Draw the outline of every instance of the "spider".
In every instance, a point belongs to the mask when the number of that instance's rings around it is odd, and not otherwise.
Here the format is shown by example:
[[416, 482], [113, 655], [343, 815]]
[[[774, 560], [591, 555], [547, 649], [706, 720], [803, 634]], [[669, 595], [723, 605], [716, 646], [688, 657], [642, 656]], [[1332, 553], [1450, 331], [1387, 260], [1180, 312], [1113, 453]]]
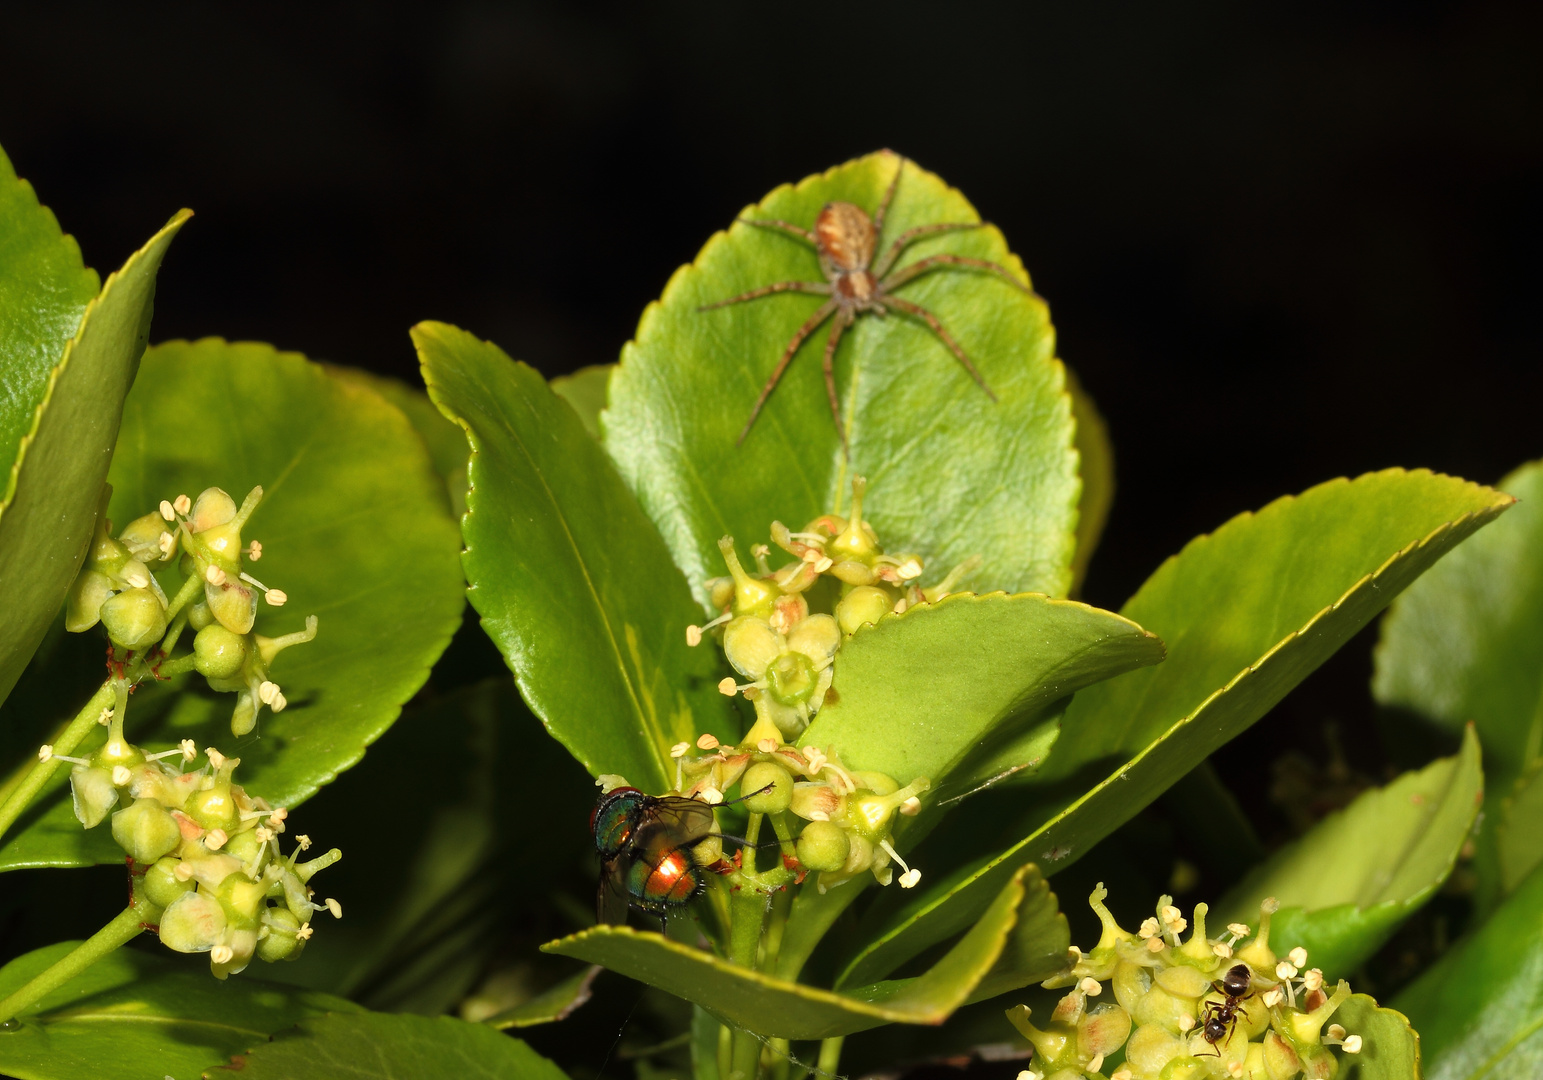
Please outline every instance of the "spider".
[[819, 213], [812, 231], [779, 219], [740, 219], [749, 225], [780, 230], [813, 246], [826, 283], [788, 281], [767, 285], [697, 309], [705, 311], [785, 292], [798, 292], [829, 297], [794, 334], [758, 398], [736, 443], [741, 445], [802, 342], [829, 317], [836, 316], [824, 350], [823, 371], [830, 407], [843, 447], [847, 449], [833, 373], [833, 358], [841, 336], [860, 314], [872, 312], [883, 317], [891, 308], [924, 321], [993, 402], [998, 400], [973, 363], [933, 313], [921, 306], [893, 295], [894, 290], [935, 268], [967, 268], [994, 273], [1025, 293], [1032, 292], [1009, 269], [993, 262], [952, 254], [931, 255], [896, 270], [893, 264], [908, 246], [923, 236], [981, 228], [987, 223], [938, 223], [914, 227], [900, 234], [876, 262], [875, 257], [887, 214], [906, 162], [903, 157], [873, 218], [851, 202], [829, 201]]

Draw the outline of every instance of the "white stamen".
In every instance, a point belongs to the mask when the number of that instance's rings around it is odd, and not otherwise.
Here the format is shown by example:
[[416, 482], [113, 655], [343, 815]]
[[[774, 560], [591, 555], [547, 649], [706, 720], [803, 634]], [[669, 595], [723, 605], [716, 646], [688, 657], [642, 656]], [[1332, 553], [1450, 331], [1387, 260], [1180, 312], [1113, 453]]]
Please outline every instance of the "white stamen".
[[812, 776], [818, 775], [829, 759], [816, 747], [810, 747], [803, 750], [803, 755], [808, 767], [808, 774]]
[[763, 753], [772, 753], [776, 751], [778, 744], [776, 740], [771, 738], [767, 738], [759, 741], [756, 747]]
[[816, 572], [822, 574], [829, 570], [833, 565], [833, 561], [828, 557], [822, 556], [813, 564]]
[[1157, 937], [1160, 931], [1159, 923], [1155, 917], [1148, 917], [1141, 925], [1139, 929], [1139, 936], [1143, 939], [1151, 939]]
[[162, 532], [158, 538], [157, 545], [162, 554], [163, 558], [169, 557], [176, 545], [176, 538], [174, 534], [167, 532]]
[[180, 882], [186, 882], [192, 878], [193, 874], [192, 868], [186, 861], [179, 861], [173, 869], [173, 876]]
[[266, 593], [270, 591], [265, 585], [247, 573], [243, 571], [239, 574], [240, 579], [250, 584]]
[[144, 574], [136, 570], [125, 575], [124, 581], [134, 588], [146, 588], [149, 584], [149, 578]]
[[910, 558], [899, 566], [898, 571], [901, 578], [905, 580], [910, 580], [920, 576], [923, 571], [921, 564], [914, 558]]
[[265, 704], [271, 705], [278, 694], [280, 689], [278, 685], [274, 682], [265, 680], [260, 685], [258, 691], [258, 698]]
[[1087, 1071], [1096, 1073], [1100, 1070], [1104, 1061], [1104, 1054], [1098, 1054], [1087, 1064]]
[[274, 699], [270, 704], [270, 710], [276, 714], [283, 711], [287, 706], [287, 699], [281, 691], [275, 694]]
[[721, 742], [713, 735], [704, 733], [697, 739], [696, 744], [699, 748], [705, 751], [710, 751], [719, 747]]
[[[919, 870], [909, 867], [905, 861], [898, 853], [888, 839], [880, 841], [880, 846], [890, 857], [896, 863], [901, 867], [904, 872], [901, 877], [900, 882], [902, 888], [913, 888], [919, 881], [921, 876]], [[888, 885], [887, 881], [882, 883]]]
[[1282, 961], [1276, 965], [1275, 972], [1277, 977], [1283, 980], [1289, 980], [1293, 978], [1298, 974], [1298, 970], [1293, 964], [1288, 961]]
[[678, 759], [684, 756], [690, 749], [690, 743], [685, 742], [681, 742], [671, 746], [670, 755], [673, 758]]
[[312, 845], [312, 840], [307, 834], [300, 834], [295, 838], [297, 846], [303, 851], [309, 850]]
[[1352, 1035], [1345, 1039], [1342, 1047], [1345, 1052], [1351, 1054], [1358, 1054], [1362, 1049], [1363, 1043], [1362, 1036], [1358, 1035]]
[[717, 688], [721, 695], [732, 697], [738, 693], [740, 688], [732, 677], [726, 677], [718, 683]]
[[702, 637], [702, 628], [695, 624], [690, 624], [686, 629], [686, 641], [689, 647], [695, 647], [700, 644]]
[[1162, 951], [1164, 947], [1164, 940], [1159, 936], [1153, 936], [1145, 940], [1148, 951], [1154, 953]]
[[337, 919], [341, 919], [342, 915], [342, 909], [340, 903], [336, 900], [330, 898], [324, 901], [324, 905], [329, 912]]
[[1293, 965], [1299, 969], [1305, 967], [1308, 957], [1307, 951], [1303, 948], [1299, 946], [1291, 950], [1288, 954], [1288, 958]]
[[262, 546], [259, 541], [253, 540], [249, 546], [245, 553], [254, 562], [260, 560], [262, 553]]
[[817, 810], [810, 810], [808, 816], [810, 821], [830, 821], [829, 815], [826, 812]]
[[227, 581], [227, 577], [224, 571], [217, 566], [211, 564], [207, 568], [204, 576], [206, 581], [210, 584], [216, 586], [224, 586]]
[[1077, 985], [1079, 990], [1090, 997], [1094, 997], [1099, 996], [1102, 992], [1102, 986], [1099, 981], [1090, 977], [1084, 977]]
[[224, 945], [218, 945], [213, 947], [210, 951], [211, 960], [216, 964], [225, 964], [229, 963], [233, 960], [234, 954], [233, 950], [230, 946]]
[[273, 588], [267, 590], [264, 595], [269, 605], [275, 607], [280, 607], [287, 603], [287, 593], [279, 589]]
[[274, 838], [274, 834], [271, 831], [259, 825], [254, 831], [255, 838], [261, 843], [265, 843]]
[[1029, 1069], [1020, 1071], [1017, 1075], [1016, 1080], [1044, 1080], [1044, 1073], [1037, 1071]]
[[111, 775], [111, 779], [114, 786], [119, 787], [125, 786], [130, 782], [132, 775], [129, 769], [122, 765], [118, 765], [113, 768]]
[[210, 764], [217, 770], [222, 767], [227, 758], [215, 748], [211, 747], [206, 747], [205, 752]]
[[281, 826], [287, 819], [288, 813], [286, 808], [279, 807], [272, 810], [268, 818], [268, 822], [270, 826], [277, 827]]
[[39, 748], [38, 757], [40, 762], [45, 763], [53, 759], [54, 753], [52, 744], [44, 744]]
[[1329, 1039], [1343, 1041], [1346, 1035], [1346, 1029], [1342, 1026], [1338, 1024], [1330, 1024], [1327, 1029], [1326, 1034]]
[[1233, 954], [1233, 950], [1229, 944], [1222, 942], [1218, 942], [1212, 945], [1212, 950], [1215, 955], [1222, 959], [1230, 959]]
[[111, 722], [114, 711], [113, 707], [104, 707], [101, 711], [98, 717], [98, 724], [104, 726], [108, 726]]
[[911, 796], [904, 801], [899, 808], [900, 813], [907, 816], [914, 816], [919, 813], [921, 806], [920, 799], [916, 796]]
[[1192, 1029], [1195, 1023], [1194, 1018], [1186, 1014], [1180, 1014], [1177, 1021], [1177, 1024], [1181, 1032], [1186, 1032]]
[[1229, 932], [1239, 939], [1245, 938], [1249, 936], [1251, 932], [1251, 928], [1246, 924], [1238, 923], [1229, 923], [1227, 928]]
[[905, 889], [913, 888], [919, 883], [921, 876], [919, 869], [914, 868], [905, 872], [899, 877], [898, 882], [901, 887]]
[[162, 499], [159, 505], [159, 512], [163, 519], [169, 522], [175, 520], [176, 513], [171, 502]]
[[216, 828], [205, 835], [204, 842], [206, 847], [211, 850], [217, 850], [222, 847], [227, 842], [229, 838], [225, 830]]
[[1305, 991], [1310, 992], [1316, 991], [1321, 989], [1324, 983], [1324, 976], [1321, 969], [1314, 969], [1308, 970], [1303, 977], [1303, 987]]
[[309, 922], [305, 922], [295, 933], [295, 937], [299, 940], [304, 941], [310, 939], [314, 932]]
[[190, 512], [192, 505], [191, 499], [185, 494], [179, 494], [174, 501], [172, 505], [177, 514], [185, 515]]
[[1264, 994], [1262, 1000], [1267, 1008], [1272, 1008], [1281, 1001], [1282, 995], [1279, 989], [1275, 988], [1268, 991]]

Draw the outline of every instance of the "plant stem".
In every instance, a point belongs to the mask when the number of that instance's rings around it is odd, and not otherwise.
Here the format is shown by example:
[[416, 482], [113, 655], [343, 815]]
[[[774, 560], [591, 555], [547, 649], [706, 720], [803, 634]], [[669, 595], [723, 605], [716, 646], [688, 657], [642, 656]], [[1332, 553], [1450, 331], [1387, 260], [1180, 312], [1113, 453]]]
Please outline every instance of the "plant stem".
[[[756, 889], [746, 887], [733, 896], [729, 958], [731, 962], [753, 970], [757, 966], [768, 899]], [[730, 1068], [723, 1080], [753, 1080], [757, 1076], [761, 1046], [760, 1040], [750, 1032], [736, 1029], [733, 1033], [730, 1057]], [[753, 821], [759, 815], [751, 815]]]
[[818, 1073], [826, 1077], [835, 1077], [844, 1041], [844, 1036], [838, 1036], [822, 1040], [817, 1066]]
[[147, 912], [133, 903], [93, 936], [47, 969], [25, 984], [0, 1003], [0, 1023], [10, 1019], [142, 932]]
[[[58, 759], [52, 759], [35, 763], [0, 807], [0, 837], [2, 837], [19, 816], [24, 812], [59, 766]], [[115, 697], [114, 680], [109, 679], [98, 690], [59, 736], [53, 746], [54, 754], [69, 754], [97, 724], [100, 713]]]

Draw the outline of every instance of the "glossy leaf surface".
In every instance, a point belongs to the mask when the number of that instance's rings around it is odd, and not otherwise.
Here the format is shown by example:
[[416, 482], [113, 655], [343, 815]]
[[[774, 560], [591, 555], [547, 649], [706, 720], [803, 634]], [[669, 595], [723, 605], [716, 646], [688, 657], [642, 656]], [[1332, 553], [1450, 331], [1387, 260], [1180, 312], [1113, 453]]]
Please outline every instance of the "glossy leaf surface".
[[[303, 1019], [325, 1013], [350, 1014], [361, 1010], [354, 1004], [338, 997], [263, 981], [263, 963], [221, 985], [214, 982], [205, 959], [124, 948], [117, 950], [21, 1013], [22, 1029], [0, 1033], [0, 1072], [20, 1080], [141, 1080], [148, 1075], [191, 1078], [210, 1068], [227, 1064], [232, 1056]], [[65, 942], [26, 954], [0, 969], [0, 996], [8, 995], [70, 951], [78, 942]]]
[[1256, 925], [1260, 902], [1272, 895], [1284, 905], [1272, 922], [1271, 945], [1281, 955], [1298, 945], [1307, 949], [1312, 966], [1322, 968], [1330, 981], [1351, 976], [1401, 922], [1425, 903], [1448, 877], [1470, 833], [1484, 794], [1478, 739], [1469, 728], [1460, 755], [1436, 761], [1423, 770], [1405, 774], [1386, 787], [1365, 792], [1347, 808], [1324, 819], [1305, 836], [1276, 852], [1215, 906], [1215, 923], [1240, 922]]
[[901, 900], [886, 898], [872, 908], [850, 978], [874, 977], [968, 925], [1010, 874], [1031, 859], [1074, 860], [1136, 813], [1221, 745], [1257, 720], [1443, 554], [1510, 505], [1513, 500], [1488, 488], [1425, 472], [1392, 471], [1333, 481], [1235, 519], [1166, 562], [1121, 612], [1164, 639], [1169, 653], [1163, 664], [1094, 685], [1073, 698], [1055, 752], [1032, 786], [1033, 801], [1003, 833], [1023, 838], [988, 850], [950, 875], [938, 875]]
[[1379, 1007], [1374, 999], [1364, 994], [1353, 994], [1335, 1013], [1332, 1020], [1346, 1028], [1346, 1032], [1362, 1035], [1363, 1049], [1357, 1055], [1339, 1054], [1341, 1069], [1335, 1080], [1422, 1080], [1421, 1062], [1421, 1039], [1406, 1017], [1394, 1009]]
[[523, 695], [548, 730], [594, 774], [617, 773], [647, 790], [664, 791], [673, 779], [668, 748], [708, 730], [726, 741], [738, 738], [726, 699], [716, 692], [717, 661], [710, 650], [687, 647], [684, 628], [701, 617], [663, 544], [599, 445], [587, 434], [575, 413], [532, 368], [509, 359], [499, 348], [443, 323], [422, 323], [413, 330], [431, 396], [444, 413], [466, 428], [472, 445], [463, 565], [483, 627], [504, 654]]
[[[717, 540], [730, 533], [743, 545], [762, 542], [774, 517], [795, 530], [816, 516], [848, 505], [853, 470], [870, 481], [865, 514], [882, 538], [920, 554], [937, 577], [974, 554], [985, 560], [967, 584], [975, 590], [1064, 594], [1070, 586], [1078, 488], [1070, 406], [1045, 303], [991, 273], [944, 270], [923, 275], [898, 289], [897, 295], [931, 310], [964, 349], [999, 399], [995, 404], [924, 324], [899, 313], [859, 316], [836, 351], [835, 378], [851, 445], [848, 463], [830, 413], [821, 367], [830, 323], [808, 337], [742, 445], [735, 443], [783, 349], [822, 298], [792, 292], [704, 312], [699, 307], [778, 281], [823, 281], [811, 246], [783, 232], [740, 223], [710, 238], [693, 263], [676, 272], [660, 300], [649, 306], [611, 381], [609, 406], [602, 419], [606, 445], [705, 606], [704, 581], [722, 573]], [[808, 229], [828, 200], [844, 200], [873, 212], [902, 163], [894, 154], [879, 152], [774, 190], [739, 217], [781, 219]], [[980, 220], [973, 206], [938, 177], [906, 161], [879, 248], [916, 225]], [[1026, 284], [1027, 276], [995, 227], [927, 236], [907, 248], [900, 265], [944, 252], [997, 262]]]
[[1474, 934], [1455, 944], [1392, 1002], [1420, 1032], [1426, 1080], [1531, 1080], [1543, 1066], [1543, 902], [1543, 870], [1535, 871], [1521, 884]]
[[[276, 805], [295, 806], [356, 762], [421, 685], [459, 623], [464, 599], [458, 559], [459, 540], [425, 450], [401, 412], [364, 387], [337, 380], [296, 354], [275, 352], [270, 346], [210, 340], [162, 344], [148, 351], [124, 411], [123, 427], [110, 478], [115, 492], [108, 516], [119, 525], [155, 508], [160, 500], [218, 484], [238, 498], [260, 483], [266, 492], [243, 535], [263, 543], [260, 579], [290, 594], [286, 607], [261, 606], [256, 630], [271, 636], [300, 629], [309, 614], [319, 617], [317, 638], [281, 653], [271, 670], [290, 702], [284, 713], [260, 715], [257, 736], [235, 745], [229, 729], [233, 695], [211, 693], [196, 675], [182, 678], [185, 694], [147, 683], [136, 690], [127, 720], [128, 735], [155, 748], [193, 737], [198, 746], [229, 746], [242, 761], [236, 781]], [[23, 833], [5, 849], [3, 865], [81, 865], [107, 850], [99, 839], [69, 825], [68, 791], [62, 772], [34, 820], [54, 831], [57, 847]]]
[[[889, 1023], [939, 1023], [964, 1002], [1001, 959], [1025, 892], [1026, 870], [1012, 877], [970, 931], [924, 975], [836, 992], [787, 981], [726, 962], [706, 952], [626, 927], [599, 926], [543, 946], [544, 950], [596, 963], [677, 995], [701, 1006], [725, 1023], [761, 1034], [802, 1040], [832, 1037]], [[1016, 959], [1050, 951], [1066, 933], [1064, 920], [1045, 919], [1040, 895], [1028, 912], [1045, 938], [1041, 947], [1019, 940], [1004, 969], [1017, 976]]]
[[615, 364], [589, 366], [567, 375], [554, 377], [550, 382], [551, 389], [569, 403], [579, 417], [587, 432], [596, 438], [600, 437], [600, 415], [606, 405], [610, 380], [616, 369]]
[[60, 607], [82, 561], [94, 525], [124, 403], [147, 340], [157, 272], [169, 244], [191, 213], [183, 210], [107, 280], [100, 295], [89, 303], [74, 337], [50, 375], [47, 387], [19, 444], [0, 506], [0, 596], [5, 596], [5, 615], [0, 620], [0, 702], [8, 695]]
[[1067, 389], [1071, 399], [1075, 424], [1074, 444], [1079, 456], [1079, 473], [1082, 483], [1078, 506], [1078, 518], [1073, 566], [1073, 596], [1080, 586], [1108, 518], [1115, 494], [1115, 456], [1107, 425], [1093, 400], [1069, 368], [1067, 374]]
[[852, 768], [882, 771], [903, 784], [923, 775], [955, 795], [1008, 768], [1032, 767], [1046, 751], [1055, 729], [1036, 738], [1036, 723], [1055, 702], [1092, 683], [1163, 659], [1163, 643], [1125, 618], [1082, 604], [1033, 594], [955, 594], [861, 628], [844, 643], [835, 661], [834, 701], [823, 708], [800, 739], [800, 745], [821, 747]]
[[503, 1035], [493, 1029], [445, 1016], [431, 1017], [355, 1012], [311, 1018], [240, 1055], [239, 1074], [251, 1080], [568, 1080], [563, 1072], [520, 1040]]
[[426, 392], [401, 380], [342, 365], [326, 365], [328, 373], [342, 379], [359, 381], [402, 411], [424, 442], [434, 469], [444, 483], [453, 515], [457, 517], [465, 511], [465, 485], [469, 450], [464, 430], [443, 416], [430, 400]]

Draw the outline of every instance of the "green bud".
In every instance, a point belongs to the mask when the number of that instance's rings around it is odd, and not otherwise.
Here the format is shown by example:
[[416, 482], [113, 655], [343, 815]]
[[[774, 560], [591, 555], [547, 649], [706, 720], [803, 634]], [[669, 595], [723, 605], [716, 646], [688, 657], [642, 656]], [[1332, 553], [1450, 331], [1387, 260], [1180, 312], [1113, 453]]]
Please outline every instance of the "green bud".
[[894, 601], [884, 589], [871, 585], [861, 585], [851, 589], [836, 605], [835, 615], [843, 633], [850, 635], [863, 625], [876, 623], [883, 615], [893, 611]]
[[99, 824], [118, 800], [118, 793], [112, 781], [111, 770], [75, 764], [71, 771], [71, 784], [74, 812], [85, 828], [92, 828]]
[[[762, 761], [749, 766], [741, 778], [739, 790], [747, 795], [743, 803], [748, 811], [762, 814], [785, 812], [791, 803], [794, 783], [792, 775], [780, 765], [771, 761]], [[769, 786], [770, 790], [761, 791]]]
[[176, 877], [176, 869], [182, 863], [180, 859], [168, 856], [160, 859], [147, 869], [143, 879], [143, 886], [147, 899], [158, 907], [165, 908], [169, 906], [185, 893], [190, 892], [196, 888], [196, 882], [190, 878], [184, 881]]
[[112, 581], [105, 573], [89, 568], [83, 568], [70, 588], [67, 599], [65, 626], [67, 631], [76, 633], [85, 631], [95, 625], [100, 619], [100, 610], [103, 604], [113, 593], [114, 586]]
[[276, 906], [268, 909], [263, 917], [266, 933], [260, 934], [256, 952], [257, 957], [267, 962], [296, 959], [304, 949], [305, 941], [296, 936], [303, 923], [286, 908]]
[[145, 755], [140, 749], [121, 737], [111, 737], [91, 756], [91, 763], [93, 767], [106, 770], [110, 773], [117, 767], [121, 766], [130, 770], [130, 777], [122, 783], [114, 783], [119, 787], [125, 787], [134, 780], [133, 771], [145, 763]]
[[847, 585], [856, 587], [871, 586], [878, 578], [877, 572], [866, 563], [852, 559], [844, 559], [834, 563], [828, 572]]
[[240, 860], [245, 864], [251, 863], [263, 845], [257, 838], [255, 829], [250, 829], [233, 835], [222, 849], [227, 854]]
[[136, 863], [155, 862], [175, 850], [181, 842], [181, 834], [176, 819], [155, 799], [143, 798], [137, 800], [130, 806], [113, 814], [111, 827], [114, 840]]
[[1158, 1076], [1169, 1063], [1187, 1053], [1187, 1042], [1158, 1024], [1138, 1026], [1125, 1047], [1125, 1061], [1142, 1076]]
[[223, 585], [216, 585], [205, 581], [205, 600], [215, 620], [233, 633], [243, 635], [250, 632], [255, 622], [256, 602], [252, 590], [237, 582], [227, 579]]
[[1155, 977], [1157, 984], [1167, 991], [1177, 996], [1191, 998], [1200, 998], [1211, 991], [1213, 979], [1210, 975], [1194, 967], [1180, 964], [1176, 964], [1157, 971]]
[[1077, 1023], [1079, 1053], [1088, 1056], [1108, 1056], [1125, 1044], [1131, 1030], [1131, 1019], [1128, 1013], [1118, 1005], [1106, 1003], [1092, 1007]]
[[234, 800], [229, 783], [216, 783], [212, 788], [194, 793], [188, 799], [185, 812], [205, 830], [222, 829], [228, 833], [233, 832], [239, 821], [239, 812]]
[[242, 692], [238, 698], [232, 714], [231, 726], [232, 734], [238, 738], [247, 734], [255, 727], [258, 705], [257, 701], [250, 693]]
[[839, 565], [844, 560], [852, 560], [864, 563], [883, 553], [873, 529], [862, 520], [862, 507], [867, 481], [862, 477], [853, 477], [853, 501], [852, 512], [845, 529], [831, 540], [826, 547], [827, 555]]
[[119, 535], [119, 539], [134, 557], [144, 563], [169, 560], [175, 548], [170, 546], [163, 551], [161, 536], [169, 534], [176, 536], [166, 527], [166, 523], [158, 512], [153, 511], [129, 523]]
[[892, 778], [886, 774], [869, 770], [852, 770], [850, 775], [857, 787], [866, 789], [879, 796], [889, 796], [899, 789], [900, 785]]
[[850, 845], [847, 832], [831, 821], [811, 821], [803, 830], [797, 841], [797, 858], [802, 865], [812, 871], [839, 871], [848, 859]]
[[751, 577], [742, 567], [734, 548], [733, 537], [725, 536], [719, 540], [719, 546], [734, 581], [733, 612], [736, 616], [753, 616], [763, 619], [769, 618], [772, 613], [774, 602], [780, 591], [773, 583]]
[[215, 895], [224, 907], [228, 924], [233, 928], [256, 930], [259, 925], [259, 915], [267, 888], [266, 883], [255, 882], [244, 873], [234, 873], [227, 876], [215, 890]]
[[148, 588], [131, 588], [109, 598], [101, 605], [100, 616], [111, 640], [120, 647], [131, 650], [143, 650], [157, 643], [167, 630], [166, 609], [159, 598]]
[[768, 692], [774, 700], [784, 705], [791, 706], [806, 702], [814, 694], [818, 681], [812, 660], [802, 652], [789, 650], [779, 654], [765, 671]]
[[214, 617], [207, 604], [200, 600], [187, 607], [189, 625], [195, 632], [200, 631], [214, 622]]
[[199, 891], [189, 891], [176, 898], [167, 906], [161, 917], [159, 935], [163, 944], [175, 951], [187, 953], [206, 952], [223, 941], [227, 932], [227, 921], [224, 908], [217, 899], [208, 893]]
[[721, 860], [724, 856], [723, 845], [721, 836], [711, 835], [691, 848], [691, 854], [693, 861], [700, 866], [712, 866]]
[[227, 679], [235, 675], [240, 669], [246, 658], [246, 645], [244, 637], [217, 623], [205, 627], [198, 632], [194, 640], [195, 668], [200, 674], [213, 678]]
[[195, 501], [188, 516], [189, 526], [194, 533], [201, 533], [230, 522], [236, 517], [237, 507], [232, 497], [222, 489], [214, 486], [204, 490]]

